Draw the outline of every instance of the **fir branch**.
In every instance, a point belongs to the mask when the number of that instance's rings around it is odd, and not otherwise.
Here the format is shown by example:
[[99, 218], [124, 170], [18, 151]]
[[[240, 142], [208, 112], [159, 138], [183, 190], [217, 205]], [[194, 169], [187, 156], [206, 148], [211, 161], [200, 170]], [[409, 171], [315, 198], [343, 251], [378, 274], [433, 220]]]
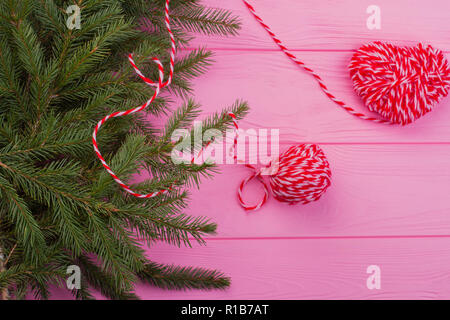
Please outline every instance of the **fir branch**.
[[132, 286], [135, 281], [135, 276], [125, 263], [118, 249], [118, 242], [111, 234], [100, 217], [98, 217], [94, 212], [88, 212], [88, 229], [92, 236], [91, 249], [97, 253], [98, 257], [102, 263], [103, 268], [114, 274], [114, 285], [118, 288], [128, 291], [132, 288]]
[[18, 195], [13, 186], [4, 177], [0, 175], [0, 198], [1, 200], [0, 207], [8, 213], [7, 217], [10, 222], [14, 224], [16, 236], [20, 239], [20, 243], [23, 247], [25, 251], [25, 255], [28, 261], [35, 265], [39, 264], [40, 258], [36, 251], [36, 247], [40, 248], [42, 254], [46, 246], [44, 237], [37, 222], [33, 216], [25, 200]]
[[115, 285], [115, 280], [113, 276], [102, 269], [96, 264], [88, 256], [82, 255], [76, 260], [82, 269], [82, 273], [86, 279], [93, 287], [97, 289], [105, 296], [111, 299], [118, 300], [135, 300], [139, 298], [132, 292], [123, 290]]
[[169, 142], [172, 135], [176, 129], [181, 129], [186, 128], [191, 125], [193, 121], [197, 118], [200, 112], [200, 105], [196, 103], [190, 98], [182, 107], [177, 109], [174, 113], [168, 120], [165, 125], [164, 134], [159, 143], [160, 145]]
[[[6, 289], [11, 298], [20, 299], [31, 293], [38, 299], [49, 299], [51, 284], [63, 286], [67, 264], [79, 264], [82, 269], [82, 288], [71, 292], [78, 299], [92, 299], [90, 285], [112, 299], [135, 299], [134, 286], [140, 275], [149, 283], [168, 288], [222, 288], [229, 285], [228, 279], [218, 272], [189, 267], [164, 266], [148, 261], [140, 241], [144, 240], [149, 245], [161, 240], [179, 246], [189, 246], [192, 240], [204, 245], [204, 235], [214, 233], [217, 226], [206, 217], [193, 217], [183, 213], [189, 203], [186, 188], [199, 184], [201, 178], [210, 176], [216, 169], [210, 165], [174, 164], [169, 157], [173, 147], [170, 138], [174, 130], [190, 127], [199, 114], [199, 105], [190, 99], [179, 109], [171, 112], [171, 91], [187, 99], [192, 79], [205, 73], [212, 62], [211, 52], [200, 48], [176, 60], [175, 73], [171, 89], [164, 92], [144, 113], [115, 119], [104, 126], [98, 139], [102, 152], [115, 171], [123, 180], [129, 180], [142, 170], [148, 170], [151, 178], [134, 185], [135, 191], [144, 192], [173, 186], [167, 194], [145, 200], [132, 197], [115, 184], [96, 157], [91, 144], [93, 126], [108, 113], [141, 105], [155, 90], [142, 82], [129, 65], [125, 55], [134, 51], [137, 63], [147, 76], [157, 78], [157, 70], [147, 57], [156, 55], [168, 66], [170, 44], [163, 17], [164, 0], [85, 0], [76, 3], [83, 9], [82, 28], [70, 30], [65, 25], [65, 6], [74, 1], [52, 0], [24, 0], [20, 1], [0, 1], [0, 244], [3, 256], [0, 260], [0, 293], [4, 298]], [[172, 0], [173, 30], [178, 47], [187, 46], [192, 38], [191, 31], [213, 34], [233, 34], [239, 28], [237, 18], [227, 11], [202, 8], [198, 0]], [[221, 112], [204, 122], [205, 129], [212, 128], [223, 130], [233, 123]], [[153, 126], [153, 116], [172, 115], [161, 131]], [[239, 118], [246, 113], [246, 104], [237, 104], [232, 110]], [[143, 22], [148, 29], [143, 32]]]
[[174, 24], [187, 30], [187, 31], [201, 33], [208, 35], [215, 34], [224, 36], [231, 35], [236, 35], [241, 26], [240, 19], [227, 10], [214, 8], [207, 8], [200, 6], [193, 6], [188, 10], [178, 10], [170, 15], [174, 23]]
[[192, 89], [190, 81], [194, 78], [198, 77], [206, 72], [208, 68], [212, 63], [212, 52], [202, 48], [194, 50], [184, 57], [179, 59], [175, 62], [174, 71], [174, 77], [173, 82], [169, 90], [181, 96], [184, 96], [190, 93]]
[[214, 234], [217, 228], [217, 224], [213, 223], [206, 217], [193, 217], [182, 214], [173, 216], [161, 215], [156, 215], [157, 210], [154, 209], [152, 214], [145, 215], [140, 218], [135, 218], [131, 223], [132, 226], [138, 230], [140, 234], [148, 234], [152, 236], [154, 240], [161, 240], [179, 247], [182, 244], [191, 247], [191, 236], [199, 243], [204, 245], [203, 235], [208, 234]]
[[[237, 120], [241, 119], [247, 115], [249, 108], [247, 103], [243, 101], [238, 100], [231, 106], [222, 110], [221, 112], [217, 112], [211, 115], [202, 121], [201, 132], [195, 132], [200, 129], [197, 127], [192, 128], [188, 137], [194, 137], [199, 134], [203, 137], [204, 133], [208, 131], [214, 129], [219, 131], [225, 133], [228, 128], [233, 128], [233, 121], [229, 114], [230, 112], [234, 114]], [[194, 151], [197, 151], [204, 147], [204, 146], [210, 142], [197, 139], [191, 139]]]
[[[146, 137], [139, 135], [129, 135], [120, 148], [111, 159], [108, 160], [116, 175], [120, 176], [124, 182], [132, 174], [138, 171], [142, 166], [144, 160], [144, 156], [149, 150], [145, 143]], [[93, 194], [98, 194], [105, 190], [113, 182], [112, 179], [108, 172], [104, 171], [101, 174], [96, 185], [93, 189]]]
[[83, 273], [81, 276], [81, 284], [80, 282], [81, 287], [78, 289], [73, 289], [72, 292], [73, 296], [78, 300], [95, 300], [94, 296], [91, 293], [89, 289], [89, 281]]
[[152, 263], [147, 264], [145, 270], [138, 273], [141, 280], [148, 283], [164, 289], [186, 290], [187, 289], [224, 289], [230, 285], [230, 279], [220, 272], [213, 270], [209, 270], [201, 268], [184, 267], [169, 265], [163, 265], [152, 262]]

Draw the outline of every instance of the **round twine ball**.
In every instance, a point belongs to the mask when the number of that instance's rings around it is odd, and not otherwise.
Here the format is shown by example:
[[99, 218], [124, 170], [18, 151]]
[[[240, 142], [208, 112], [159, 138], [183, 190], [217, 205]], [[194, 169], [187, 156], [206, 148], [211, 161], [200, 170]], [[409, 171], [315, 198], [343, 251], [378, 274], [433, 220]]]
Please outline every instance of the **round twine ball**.
[[[265, 204], [268, 198], [269, 191], [262, 174], [262, 171], [271, 172], [268, 178], [271, 192], [278, 201], [288, 203], [292, 205], [297, 203], [306, 204], [318, 200], [325, 192], [331, 184], [331, 172], [329, 163], [323, 151], [318, 145], [312, 144], [300, 144], [292, 146], [271, 163], [269, 169], [257, 170], [252, 165], [246, 165], [255, 171], [251, 176], [242, 181], [238, 189], [238, 199], [242, 207], [248, 211], [255, 211]], [[247, 204], [243, 198], [243, 190], [246, 184], [255, 177], [262, 183], [264, 190], [264, 196], [257, 204]]]
[[292, 204], [299, 203], [306, 204], [318, 200], [325, 192], [331, 183], [331, 172], [328, 160], [320, 147], [314, 144], [300, 144], [289, 148], [279, 157], [277, 173], [269, 177], [269, 181], [273, 195], [277, 200]]

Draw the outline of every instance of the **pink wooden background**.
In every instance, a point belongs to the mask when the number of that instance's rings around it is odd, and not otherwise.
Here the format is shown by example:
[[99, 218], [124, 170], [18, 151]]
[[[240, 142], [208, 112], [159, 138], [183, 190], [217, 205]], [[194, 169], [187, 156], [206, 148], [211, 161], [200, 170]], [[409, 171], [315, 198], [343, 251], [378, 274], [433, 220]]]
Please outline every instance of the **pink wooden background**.
[[[270, 199], [262, 210], [251, 214], [244, 212], [237, 203], [235, 194], [238, 183], [249, 174], [246, 168], [235, 166], [221, 166], [222, 174], [204, 182], [200, 190], [193, 190], [189, 213], [193, 215], [207, 215], [219, 224], [218, 235], [207, 238], [207, 247], [195, 245], [191, 250], [160, 244], [149, 249], [148, 255], [155, 261], [185, 265], [212, 267], [222, 270], [232, 277], [232, 287], [224, 291], [167, 291], [139, 285], [137, 294], [146, 299], [311, 299], [450, 298], [450, 98], [446, 99], [431, 113], [414, 124], [403, 128], [378, 125], [356, 119], [339, 108], [326, 98], [311, 77], [300, 70], [280, 52], [265, 32], [250, 15], [240, 0], [205, 0], [205, 5], [230, 9], [242, 19], [243, 27], [239, 36], [228, 38], [199, 36], [193, 46], [206, 46], [214, 51], [216, 62], [208, 73], [195, 82], [195, 99], [202, 103], [205, 115], [232, 104], [236, 98], [248, 100], [252, 111], [240, 125], [244, 128], [279, 128], [283, 146], [306, 141], [320, 143], [329, 159], [333, 172], [333, 185], [320, 201], [306, 206], [287, 206]], [[347, 66], [353, 50], [372, 39], [412, 45], [421, 40], [442, 49], [450, 59], [450, 2], [446, 0], [319, 0], [253, 0], [254, 7], [274, 31], [297, 56], [318, 72], [336, 95], [359, 110], [367, 111], [352, 89]], [[368, 30], [366, 7], [375, 3], [381, 8], [382, 30]], [[378, 265], [381, 269], [381, 290], [369, 290], [366, 286], [368, 265]], [[251, 200], [260, 190], [256, 184], [251, 184], [247, 193]]]

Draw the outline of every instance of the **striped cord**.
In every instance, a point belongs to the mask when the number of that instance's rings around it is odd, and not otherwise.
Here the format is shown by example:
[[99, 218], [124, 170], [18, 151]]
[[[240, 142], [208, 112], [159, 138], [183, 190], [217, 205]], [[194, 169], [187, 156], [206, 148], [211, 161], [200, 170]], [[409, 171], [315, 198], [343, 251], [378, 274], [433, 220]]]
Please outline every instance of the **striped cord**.
[[152, 97], [141, 106], [124, 111], [118, 111], [106, 116], [97, 123], [93, 133], [92, 139], [94, 150], [106, 170], [119, 185], [126, 191], [132, 195], [139, 198], [150, 198], [155, 197], [161, 194], [166, 194], [172, 189], [169, 188], [146, 194], [141, 194], [134, 191], [122, 181], [121, 181], [106, 162], [98, 148], [97, 137], [98, 132], [102, 125], [109, 119], [129, 115], [143, 110], [149, 106], [156, 98], [164, 87], [169, 86], [172, 80], [174, 71], [175, 45], [175, 40], [170, 26], [169, 5], [170, 0], [166, 0], [165, 9], [165, 22], [170, 38], [171, 43], [170, 60], [170, 70], [168, 78], [166, 82], [164, 82], [164, 68], [160, 60], [156, 57], [151, 58], [152, 61], [158, 65], [159, 76], [158, 83], [144, 76], [135, 63], [133, 59], [133, 54], [128, 54], [128, 59], [133, 68], [136, 73], [144, 82], [150, 86], [155, 87], [155, 91]]
[[302, 68], [308, 73], [313, 76], [318, 83], [320, 87], [327, 97], [341, 107], [351, 114], [361, 119], [383, 124], [395, 124], [387, 120], [371, 117], [357, 111], [351, 107], [347, 105], [342, 101], [336, 98], [329, 90], [320, 76], [312, 69], [307, 66], [288, 50], [277, 37], [272, 31], [269, 27], [257, 14], [255, 10], [251, 4], [246, 0], [242, 0], [254, 17], [268, 33], [272, 39], [284, 53], [288, 57], [295, 63]]
[[[155, 91], [152, 97], [141, 106], [124, 111], [118, 111], [106, 116], [98, 122], [94, 130], [92, 138], [93, 146], [95, 152], [107, 172], [111, 175], [115, 182], [119, 184], [125, 191], [134, 196], [140, 198], [152, 198], [162, 194], [166, 194], [173, 189], [171, 187], [146, 194], [141, 194], [132, 190], [129, 186], [119, 179], [116, 174], [112, 171], [111, 167], [107, 164], [98, 147], [97, 138], [98, 131], [105, 122], [109, 119], [128, 115], [141, 111], [148, 107], [156, 98], [162, 89], [170, 85], [172, 81], [174, 72], [175, 46], [175, 40], [170, 26], [169, 5], [170, 0], [166, 0], [165, 11], [165, 22], [170, 38], [171, 43], [170, 60], [170, 70], [168, 78], [164, 83], [164, 68], [160, 60], [156, 57], [151, 58], [152, 61], [158, 65], [159, 76], [158, 83], [146, 77], [139, 69], [136, 65], [132, 54], [128, 54], [128, 59], [135, 72], [144, 82], [150, 86], [155, 87]], [[238, 128], [236, 117], [233, 113], [229, 112], [228, 115], [232, 118], [235, 128]], [[211, 142], [210, 140], [203, 148], [207, 148]], [[192, 157], [191, 163], [194, 163], [196, 157]], [[200, 156], [203, 149], [199, 152], [198, 156]]]
[[[243, 208], [247, 211], [255, 211], [265, 204], [269, 196], [269, 190], [261, 175], [261, 170], [259, 170], [255, 167], [249, 164], [245, 163], [244, 165], [248, 168], [252, 170], [254, 173], [242, 181], [239, 186], [237, 191], [237, 195], [238, 201], [242, 208]], [[257, 178], [261, 182], [264, 191], [264, 195], [262, 199], [258, 201], [255, 205], [250, 205], [245, 202], [243, 198], [243, 190], [248, 183], [255, 178]], [[236, 120], [236, 116], [232, 113], [228, 113], [232, 120], [237, 133], [234, 138], [234, 140], [232, 149], [234, 157], [234, 162], [239, 163], [237, 156], [237, 147], [236, 149], [239, 133], [239, 127]]]

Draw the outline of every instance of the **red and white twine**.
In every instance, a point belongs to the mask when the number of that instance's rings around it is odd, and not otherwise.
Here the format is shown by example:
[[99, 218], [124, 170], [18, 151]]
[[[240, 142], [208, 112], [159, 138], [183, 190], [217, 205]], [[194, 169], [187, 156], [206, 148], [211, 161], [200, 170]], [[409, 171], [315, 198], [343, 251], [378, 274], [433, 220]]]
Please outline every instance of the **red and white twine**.
[[[243, 164], [254, 172], [241, 182], [238, 188], [237, 193], [239, 204], [247, 211], [255, 211], [261, 208], [267, 201], [269, 197], [269, 188], [265, 182], [263, 173], [268, 173], [270, 188], [274, 197], [279, 201], [288, 203], [292, 205], [297, 203], [306, 204], [310, 202], [317, 201], [325, 192], [331, 184], [331, 171], [328, 160], [320, 147], [314, 144], [300, 144], [291, 147], [274, 160], [267, 166], [259, 169], [249, 164]], [[249, 204], [245, 202], [243, 195], [244, 188], [252, 179], [256, 179], [261, 183], [264, 193], [263, 197], [255, 204]], [[237, 161], [237, 143], [239, 128], [234, 115], [229, 114], [233, 121], [237, 133], [235, 136], [232, 150], [234, 153], [234, 160]]]
[[137, 75], [147, 84], [155, 88], [153, 96], [141, 106], [124, 111], [118, 111], [106, 116], [97, 123], [93, 133], [93, 144], [94, 150], [105, 169], [120, 186], [126, 191], [132, 195], [139, 198], [151, 198], [159, 195], [169, 193], [170, 188], [157, 191], [146, 194], [141, 194], [134, 191], [122, 181], [121, 181], [106, 162], [98, 148], [97, 139], [97, 135], [100, 128], [108, 119], [129, 115], [143, 110], [149, 106], [156, 98], [164, 87], [169, 86], [172, 80], [174, 71], [175, 45], [175, 39], [170, 27], [169, 6], [170, 0], [166, 0], [165, 11], [165, 22], [170, 38], [171, 43], [170, 60], [170, 70], [168, 78], [166, 82], [164, 82], [164, 68], [160, 60], [156, 57], [151, 58], [152, 61], [158, 65], [159, 76], [158, 83], [144, 76], [135, 64], [132, 53], [128, 55], [128, 59]]
[[[319, 146], [302, 144], [290, 148], [276, 160], [277, 172], [271, 175], [269, 179], [272, 192], [277, 200], [292, 204], [300, 202], [304, 204], [319, 199], [330, 184], [331, 173], [328, 162]], [[164, 68], [160, 60], [156, 56], [150, 59], [158, 65], [159, 77], [157, 83], [143, 75], [133, 60], [133, 55], [129, 54], [128, 59], [137, 75], [147, 84], [155, 88], [153, 96], [141, 106], [124, 111], [118, 111], [108, 115], [98, 122], [93, 133], [93, 144], [94, 150], [106, 170], [123, 189], [132, 195], [139, 198], [152, 198], [162, 194], [167, 194], [172, 188], [164, 189], [146, 194], [141, 194], [134, 191], [126, 184], [118, 178], [106, 162], [98, 148], [97, 135], [100, 128], [108, 119], [129, 115], [143, 110], [149, 106], [159, 94], [162, 89], [170, 85], [174, 72], [175, 40], [170, 27], [169, 6], [170, 0], [166, 0], [165, 11], [165, 23], [171, 40], [170, 63], [170, 70], [168, 79], [164, 82]], [[246, 211], [255, 211], [265, 204], [269, 196], [269, 189], [262, 176], [262, 171], [249, 164], [244, 165], [254, 171], [252, 175], [242, 181], [238, 189], [238, 201]], [[243, 199], [243, 190], [246, 184], [255, 178], [263, 184], [264, 196], [256, 205], [247, 205]], [[225, 115], [229, 115], [237, 132], [234, 138], [232, 150], [234, 154], [234, 158], [237, 162], [237, 154], [238, 126], [235, 114], [230, 112]], [[327, 91], [320, 78], [299, 61], [298, 63], [311, 72], [320, 82], [323, 90]], [[277, 43], [289, 57], [290, 55], [277, 39]], [[266, 28], [271, 35], [273, 34], [255, 14], [257, 18]], [[248, 3], [244, 1], [253, 13], [253, 9]], [[194, 162], [195, 156], [190, 162]], [[210, 142], [205, 147], [209, 146]]]
[[301, 68], [314, 77], [327, 97], [351, 114], [362, 119], [384, 124], [399, 124], [404, 125], [410, 123], [431, 110], [433, 106], [449, 93], [450, 85], [450, 67], [442, 52], [429, 46], [425, 47], [421, 44], [412, 48], [395, 46], [378, 42], [361, 47], [353, 56], [350, 66], [350, 71], [356, 92], [362, 97], [369, 110], [378, 112], [384, 119], [368, 116], [355, 110], [334, 96], [329, 90], [320, 76], [312, 69], [307, 66], [288, 50], [258, 15], [253, 7], [247, 0], [242, 0], [254, 17], [268, 33], [284, 54]]
[[[269, 181], [272, 193], [277, 200], [288, 203], [292, 205], [297, 203], [306, 204], [318, 200], [325, 192], [331, 184], [331, 170], [327, 158], [319, 146], [314, 144], [299, 144], [291, 147], [287, 150], [277, 159], [272, 162], [269, 166], [275, 168], [269, 176]], [[254, 174], [242, 181], [238, 189], [238, 198], [239, 202], [244, 209], [248, 211], [253, 211], [257, 210], [266, 203], [269, 194], [267, 186], [263, 178], [262, 173], [265, 168], [258, 170], [254, 167], [250, 165], [245, 165], [254, 171]], [[264, 197], [254, 205], [248, 205], [243, 198], [243, 190], [246, 184], [256, 177], [261, 183], [264, 189]]]
[[349, 66], [350, 74], [355, 90], [370, 110], [378, 113], [383, 117], [393, 123], [403, 125], [409, 124], [432, 110], [439, 101], [448, 94], [450, 87], [450, 68], [447, 60], [444, 56], [443, 52], [430, 46], [425, 46], [419, 43], [416, 47], [401, 47], [381, 42], [374, 42], [362, 46], [354, 53]]
[[[244, 165], [248, 168], [250, 168], [254, 173], [250, 176], [243, 180], [240, 184], [238, 188], [237, 194], [238, 200], [241, 206], [247, 211], [253, 211], [257, 210], [263, 206], [266, 202], [269, 196], [268, 188], [263, 179], [261, 174], [262, 172], [261, 170], [257, 170], [257, 168], [249, 164], [245, 163]], [[258, 179], [261, 183], [263, 187], [264, 191], [264, 195], [262, 199], [258, 201], [258, 203], [254, 205], [250, 205], [245, 202], [243, 198], [243, 189], [247, 183], [254, 179], [254, 178]], [[237, 147], [236, 149], [238, 139], [239, 127], [237, 123], [235, 115], [230, 113], [230, 117], [232, 118], [235, 129], [237, 134], [235, 135], [232, 150], [234, 156], [234, 160], [238, 163], [237, 156]]]
[[[144, 82], [150, 86], [155, 87], [155, 91], [152, 97], [141, 106], [124, 111], [118, 111], [106, 116], [98, 122], [94, 130], [92, 139], [94, 150], [106, 170], [119, 185], [126, 191], [132, 195], [139, 198], [152, 198], [162, 194], [166, 194], [173, 189], [171, 187], [146, 194], [141, 194], [134, 191], [126, 184], [117, 177], [117, 176], [106, 162], [98, 147], [97, 140], [97, 134], [102, 125], [109, 119], [129, 115], [143, 110], [149, 106], [156, 98], [162, 89], [170, 85], [172, 81], [174, 72], [174, 63], [176, 47], [175, 46], [175, 40], [170, 26], [169, 5], [170, 0], [166, 0], [165, 9], [165, 22], [170, 38], [171, 43], [170, 60], [170, 69], [168, 79], [164, 83], [164, 68], [160, 60], [156, 57], [151, 58], [152, 61], [158, 65], [159, 76], [158, 83], [146, 77], [139, 69], [134, 62], [132, 53], [128, 55], [128, 59], [133, 68], [136, 73]], [[235, 115], [229, 111], [228, 115], [232, 118], [235, 128], [238, 128]], [[196, 157], [193, 157], [191, 162], [193, 163]], [[206, 144], [205, 149], [211, 142], [211, 141]], [[201, 154], [201, 149], [198, 155], [199, 157]]]
[[272, 192], [275, 198], [280, 201], [292, 204], [300, 203], [305, 204], [318, 200], [324, 193], [331, 184], [331, 172], [328, 160], [320, 147], [314, 144], [299, 144], [291, 147], [287, 150], [279, 157], [277, 165], [278, 171], [269, 177]]

